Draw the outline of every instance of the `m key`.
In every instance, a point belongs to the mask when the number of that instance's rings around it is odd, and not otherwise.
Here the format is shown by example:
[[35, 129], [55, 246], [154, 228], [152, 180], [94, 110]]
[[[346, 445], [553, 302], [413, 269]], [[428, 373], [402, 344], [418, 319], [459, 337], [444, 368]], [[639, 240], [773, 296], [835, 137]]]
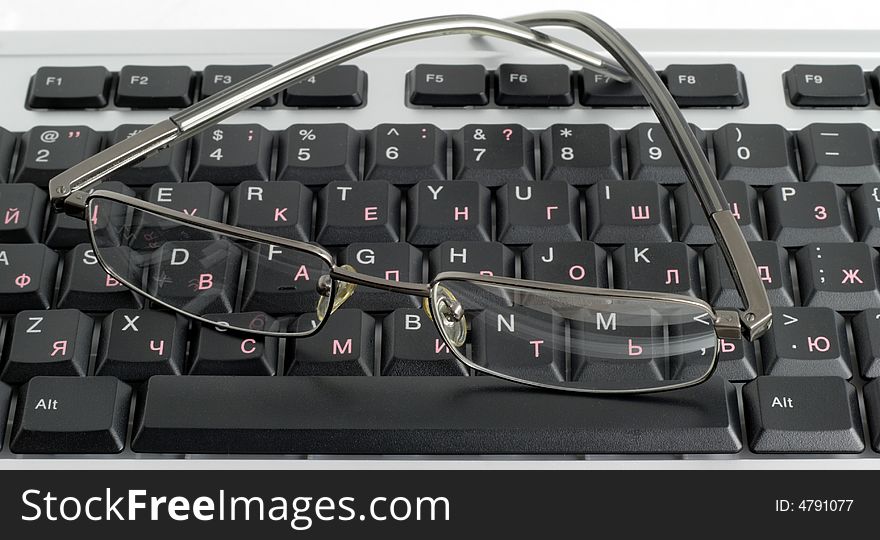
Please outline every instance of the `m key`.
[[814, 376], [825, 375], [849, 379], [852, 375], [843, 317], [829, 308], [796, 307], [774, 308], [772, 327], [761, 341], [761, 348], [765, 374], [772, 375]]
[[370, 131], [366, 138], [364, 179], [377, 179], [386, 180], [395, 185], [411, 185], [420, 180], [439, 179], [446, 179], [446, 134], [433, 125], [429, 124], [381, 124]]
[[183, 371], [187, 344], [186, 339], [187, 319], [173, 313], [150, 310], [118, 309], [109, 314], [103, 321], [96, 359], [95, 375], [114, 376], [126, 382], [141, 382], [155, 375], [180, 375]]
[[823, 243], [821, 244], [809, 244], [797, 251], [796, 258], [802, 303], [806, 306], [822, 306], [831, 308], [837, 311], [859, 311], [880, 305], [880, 292], [878, 288], [877, 266], [878, 256], [875, 250], [863, 243]]
[[7, 349], [7, 357], [0, 378], [7, 383], [15, 385], [21, 384], [37, 375], [83, 376], [87, 373], [93, 329], [93, 320], [78, 310], [68, 309], [46, 311], [34, 310], [19, 312], [12, 324], [11, 332], [7, 339], [11, 339]]

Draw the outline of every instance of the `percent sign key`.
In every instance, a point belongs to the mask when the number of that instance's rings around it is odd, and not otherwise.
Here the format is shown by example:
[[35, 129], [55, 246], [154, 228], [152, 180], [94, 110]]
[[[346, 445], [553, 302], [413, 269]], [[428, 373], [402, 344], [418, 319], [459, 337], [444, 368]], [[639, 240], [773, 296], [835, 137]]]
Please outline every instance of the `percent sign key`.
[[359, 133], [346, 124], [323, 124], [319, 125], [299, 124], [290, 127], [284, 134], [279, 154], [278, 180], [294, 180], [310, 186], [320, 186], [334, 180], [358, 180], [360, 149], [361, 142]]

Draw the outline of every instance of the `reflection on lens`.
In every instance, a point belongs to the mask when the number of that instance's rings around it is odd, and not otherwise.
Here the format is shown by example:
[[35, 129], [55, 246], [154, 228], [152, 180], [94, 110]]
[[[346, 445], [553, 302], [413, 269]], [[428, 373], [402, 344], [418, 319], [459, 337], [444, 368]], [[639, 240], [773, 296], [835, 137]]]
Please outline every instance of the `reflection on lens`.
[[436, 284], [432, 290], [432, 309], [436, 318], [444, 308], [440, 299], [452, 294], [465, 308], [469, 330], [465, 343], [456, 345], [446, 326], [439, 325], [448, 343], [460, 357], [491, 372], [524, 381], [563, 388], [600, 391], [638, 391], [664, 389], [698, 381], [709, 374], [714, 364], [718, 343], [710, 312], [701, 304], [644, 298], [621, 298], [608, 295], [545, 291], [473, 281], [449, 279]]
[[[89, 208], [101, 206], [103, 214], [114, 218], [90, 221], [98, 258], [115, 277], [158, 302], [198, 317], [215, 320], [217, 315], [244, 312], [262, 312], [273, 316], [286, 315], [315, 314], [321, 295], [318, 285], [321, 277], [330, 274], [330, 266], [322, 257], [310, 252], [246, 240], [233, 236], [209, 231], [99, 196], [89, 198]], [[249, 321], [248, 317], [226, 317], [231, 328], [261, 332], [275, 332], [252, 327], [251, 323], [239, 326], [239, 321]], [[322, 294], [331, 294], [332, 290], [324, 290]]]

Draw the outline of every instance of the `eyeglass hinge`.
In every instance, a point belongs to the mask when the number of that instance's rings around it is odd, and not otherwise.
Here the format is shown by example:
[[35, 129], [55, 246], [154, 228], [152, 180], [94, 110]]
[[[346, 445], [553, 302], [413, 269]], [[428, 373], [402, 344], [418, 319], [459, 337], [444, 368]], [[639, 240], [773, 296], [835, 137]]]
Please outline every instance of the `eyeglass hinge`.
[[739, 313], [735, 311], [716, 311], [714, 324], [716, 332], [719, 338], [728, 339], [742, 339], [742, 333]]
[[66, 214], [81, 219], [85, 219], [86, 215], [86, 204], [87, 194], [83, 191], [75, 191], [61, 201], [60, 210]]

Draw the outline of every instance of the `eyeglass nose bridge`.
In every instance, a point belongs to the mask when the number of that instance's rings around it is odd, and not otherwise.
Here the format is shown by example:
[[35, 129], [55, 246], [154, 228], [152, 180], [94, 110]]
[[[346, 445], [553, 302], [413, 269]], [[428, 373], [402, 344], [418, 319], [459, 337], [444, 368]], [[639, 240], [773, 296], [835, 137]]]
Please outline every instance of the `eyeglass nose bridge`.
[[[426, 284], [393, 281], [358, 272], [353, 266], [349, 265], [333, 266], [329, 273], [319, 279], [316, 287], [320, 296], [318, 304], [318, 318], [322, 319], [335, 311], [345, 303], [354, 293], [358, 286], [364, 286], [392, 292], [426, 298], [430, 297], [430, 286]], [[337, 282], [335, 293], [333, 295], [333, 281]]]

